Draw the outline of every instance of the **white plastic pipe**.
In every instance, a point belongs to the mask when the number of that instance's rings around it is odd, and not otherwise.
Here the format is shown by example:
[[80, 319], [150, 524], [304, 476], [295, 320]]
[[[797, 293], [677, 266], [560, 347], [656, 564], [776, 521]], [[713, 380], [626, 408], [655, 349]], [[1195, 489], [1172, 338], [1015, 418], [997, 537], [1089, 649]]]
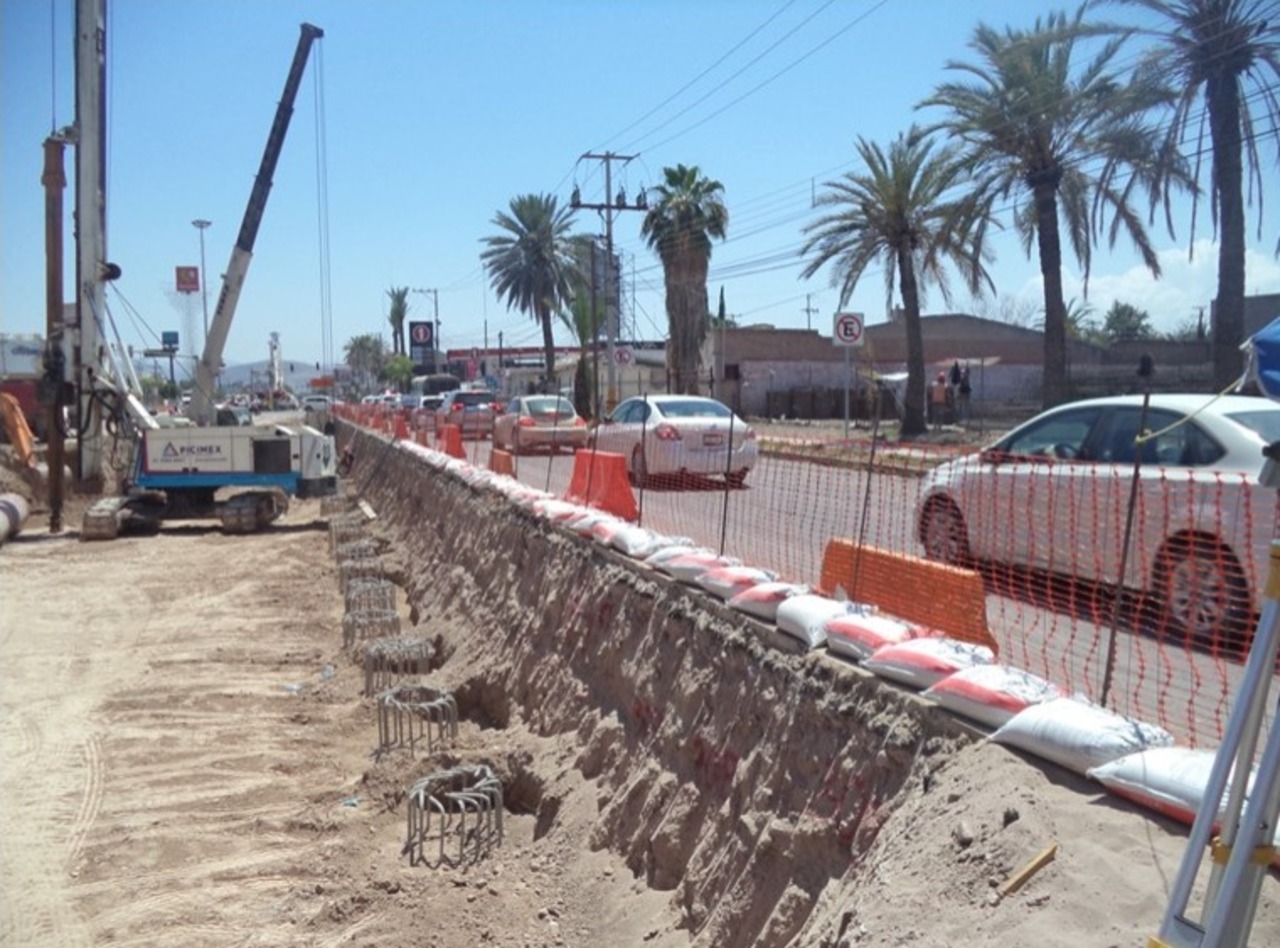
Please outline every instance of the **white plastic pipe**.
[[8, 539], [18, 535], [29, 514], [29, 507], [25, 498], [15, 493], [0, 494], [0, 546]]

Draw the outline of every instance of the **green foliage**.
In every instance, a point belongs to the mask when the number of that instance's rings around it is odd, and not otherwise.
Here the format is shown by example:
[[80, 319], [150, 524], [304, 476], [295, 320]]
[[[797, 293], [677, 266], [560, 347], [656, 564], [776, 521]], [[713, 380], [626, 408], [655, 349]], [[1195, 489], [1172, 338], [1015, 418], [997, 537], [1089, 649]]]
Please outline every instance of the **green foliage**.
[[707, 299], [707, 279], [713, 239], [724, 240], [730, 216], [723, 199], [723, 184], [703, 175], [698, 167], [679, 165], [663, 168], [664, 182], [653, 189], [654, 200], [644, 218], [641, 229], [642, 236], [659, 257], [664, 270], [665, 304], [669, 324], [668, 361], [677, 393], [697, 393], [699, 386], [699, 365], [702, 344], [710, 321]]
[[1150, 325], [1150, 315], [1144, 310], [1140, 310], [1136, 306], [1116, 300], [1104, 316], [1102, 332], [1108, 341], [1127, 341], [1153, 338], [1154, 333]]
[[[1280, 79], [1280, 12], [1273, 0], [1112, 0], [1116, 3], [1144, 8], [1163, 19], [1163, 28], [1149, 31], [1156, 39], [1137, 71], [1171, 82], [1177, 91], [1170, 116], [1164, 119], [1158, 146], [1163, 153], [1188, 152], [1195, 157], [1193, 180], [1205, 183], [1218, 243], [1218, 284], [1213, 330], [1214, 385], [1220, 389], [1238, 379], [1243, 370], [1246, 231], [1244, 190], [1247, 183], [1250, 206], [1256, 197], [1258, 235], [1262, 234], [1263, 184], [1267, 181], [1277, 184], [1274, 165], [1268, 166], [1260, 157], [1259, 144], [1274, 143], [1280, 158], [1280, 141], [1273, 132], [1280, 124], [1280, 97], [1275, 93]], [[1194, 248], [1198, 205], [1193, 203], [1190, 244]], [[1211, 147], [1205, 145], [1207, 130]]]
[[400, 391], [407, 391], [408, 386], [414, 375], [414, 364], [406, 354], [398, 353], [387, 358], [382, 368], [381, 377], [392, 384]]
[[856, 149], [866, 169], [826, 183], [817, 205], [830, 210], [804, 228], [810, 236], [801, 253], [810, 258], [802, 274], [806, 279], [831, 264], [831, 285], [839, 287], [839, 307], [844, 306], [867, 271], [884, 276], [886, 295], [891, 300], [896, 284], [902, 295], [907, 348], [908, 377], [901, 434], [910, 437], [926, 431], [924, 346], [920, 317], [924, 283], [934, 283], [948, 299], [947, 265], [960, 271], [971, 293], [977, 294], [992, 284], [984, 265], [989, 258], [984, 241], [990, 219], [983, 204], [956, 194], [967, 179], [952, 150], [937, 147], [915, 127], [898, 136], [886, 152], [878, 145], [859, 138]]
[[393, 287], [386, 292], [390, 300], [388, 319], [392, 329], [393, 352], [397, 354], [407, 353], [407, 348], [405, 344], [405, 322], [408, 310], [407, 298], [410, 291], [408, 287]]
[[[1158, 147], [1160, 135], [1148, 117], [1173, 99], [1173, 93], [1154, 71], [1138, 77], [1121, 75], [1118, 55], [1127, 37], [1111, 28], [1086, 24], [1083, 6], [1074, 17], [1052, 13], [1029, 30], [978, 26], [969, 45], [978, 61], [947, 63], [965, 78], [941, 84], [922, 105], [945, 108], [947, 116], [935, 126], [960, 148], [981, 197], [993, 207], [1013, 207], [1013, 221], [1027, 254], [1037, 247], [1044, 281], [1044, 400], [1047, 407], [1066, 398], [1066, 304], [1063, 296], [1061, 246], [1065, 241], [1089, 278], [1093, 246], [1104, 239], [1113, 246], [1121, 232], [1127, 235], [1153, 274], [1160, 275], [1159, 263], [1133, 198], [1148, 194], [1152, 210], [1167, 197], [1169, 188], [1190, 181], [1179, 152]], [[1099, 52], [1082, 64], [1077, 63], [1077, 42], [1103, 36]]]
[[382, 338], [377, 334], [363, 334], [352, 338], [344, 345], [344, 360], [351, 369], [356, 378], [359, 389], [370, 391], [382, 377], [383, 369], [387, 359], [387, 354]]
[[597, 401], [597, 384], [595, 368], [591, 360], [584, 356], [579, 358], [575, 371], [573, 399], [575, 408], [579, 415], [586, 419], [594, 419], [597, 415], [596, 409]]
[[527, 194], [511, 199], [509, 213], [499, 211], [491, 221], [502, 232], [484, 239], [487, 248], [481, 254], [481, 260], [488, 271], [492, 288], [509, 306], [530, 315], [542, 328], [547, 384], [554, 390], [555, 365], [552, 317], [572, 296], [572, 279], [577, 271], [569, 235], [573, 214], [573, 208], [558, 208], [555, 196], [547, 194]]

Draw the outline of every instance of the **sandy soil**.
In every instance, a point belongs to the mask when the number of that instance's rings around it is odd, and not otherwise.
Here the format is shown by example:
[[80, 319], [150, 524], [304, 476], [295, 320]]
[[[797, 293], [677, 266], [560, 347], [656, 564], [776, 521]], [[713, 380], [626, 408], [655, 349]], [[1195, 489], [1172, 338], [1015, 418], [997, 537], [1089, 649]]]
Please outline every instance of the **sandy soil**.
[[[170, 525], [158, 536], [92, 544], [48, 535], [39, 516], [0, 555], [0, 944], [17, 946], [160, 945], [942, 945], [1026, 942], [1063, 946], [1136, 944], [1155, 931], [1184, 843], [1182, 830], [1117, 803], [1083, 781], [978, 741], [875, 682], [812, 657], [775, 656], [717, 610], [704, 610], [687, 590], [639, 576], [418, 467], [380, 455], [357, 472], [382, 516], [370, 529], [399, 588], [402, 628], [433, 643], [438, 666], [430, 678], [457, 694], [462, 720], [457, 744], [433, 755], [403, 750], [375, 757], [377, 724], [360, 669], [342, 648], [343, 601], [318, 504], [303, 501], [266, 534], [228, 538], [209, 525]], [[411, 866], [405, 856], [405, 790], [417, 775], [464, 762], [487, 762], [501, 776], [506, 796], [505, 841], [485, 859], [462, 868]], [[993, 905], [992, 890], [1052, 841], [1059, 857], [1016, 895]], [[1267, 878], [1255, 944], [1280, 944], [1276, 877]]]

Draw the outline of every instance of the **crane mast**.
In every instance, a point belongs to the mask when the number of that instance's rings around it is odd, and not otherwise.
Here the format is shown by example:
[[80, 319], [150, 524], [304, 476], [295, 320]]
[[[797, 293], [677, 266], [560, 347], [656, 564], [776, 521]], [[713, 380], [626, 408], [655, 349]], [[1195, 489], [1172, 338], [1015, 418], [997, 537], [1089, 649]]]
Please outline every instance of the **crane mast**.
[[189, 415], [200, 426], [212, 424], [215, 416], [214, 405], [215, 376], [221, 365], [224, 349], [272, 184], [275, 170], [292, 115], [294, 104], [311, 47], [316, 39], [323, 37], [323, 29], [303, 22], [299, 40], [237, 238], [222, 284], [201, 357], [197, 364]]

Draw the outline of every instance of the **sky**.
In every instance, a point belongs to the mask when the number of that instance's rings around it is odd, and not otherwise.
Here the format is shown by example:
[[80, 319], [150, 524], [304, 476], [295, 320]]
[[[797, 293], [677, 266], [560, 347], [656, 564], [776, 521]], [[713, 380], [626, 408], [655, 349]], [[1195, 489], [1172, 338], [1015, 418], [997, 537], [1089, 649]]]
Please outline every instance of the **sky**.
[[[948, 77], [947, 61], [974, 61], [967, 44], [977, 24], [1023, 27], [1059, 7], [1032, 0], [364, 0], [108, 0], [107, 256], [123, 270], [106, 297], [116, 329], [127, 345], [156, 347], [162, 330], [179, 331], [183, 352], [197, 351], [204, 321], [199, 297], [174, 292], [174, 267], [201, 265], [200, 218], [212, 313], [304, 20], [324, 29], [307, 67], [224, 355], [227, 364], [265, 360], [273, 331], [288, 362], [322, 362], [358, 334], [379, 333], [390, 343], [387, 290], [409, 286], [409, 320], [439, 318], [443, 348], [540, 345], [536, 322], [492, 293], [478, 257], [495, 218], [516, 195], [547, 192], [566, 204], [575, 184], [588, 204], [605, 200], [604, 162], [582, 156], [612, 152], [613, 187], [633, 198], [679, 162], [723, 183], [729, 238], [713, 249], [708, 288], [712, 311], [723, 288], [727, 310], [740, 324], [830, 330], [840, 302], [827, 270], [803, 281], [800, 250], [823, 183], [860, 168], [854, 148], [859, 136], [884, 146], [913, 123], [939, 117], [915, 106]], [[45, 309], [42, 143], [51, 131], [73, 123], [73, 0], [0, 0], [0, 333], [43, 333]], [[1194, 255], [1189, 259], [1190, 209], [1186, 202], [1175, 217], [1176, 235], [1152, 228], [1165, 275], [1154, 282], [1125, 241], [1095, 253], [1088, 300], [1100, 315], [1117, 299], [1146, 309], [1157, 332], [1183, 328], [1216, 294], [1216, 252], [1206, 204], [1201, 209]], [[614, 215], [614, 239], [624, 270], [624, 336], [662, 339], [666, 323], [661, 266], [640, 236], [641, 212]], [[994, 240], [996, 297], [973, 306], [961, 290], [949, 306], [934, 288], [923, 310], [1021, 313], [1034, 322], [1042, 305], [1038, 268], [1010, 233]], [[1280, 292], [1275, 210], [1270, 209], [1259, 240], [1256, 213], [1249, 217], [1248, 293]], [[884, 275], [875, 271], [844, 306], [872, 324], [886, 320]], [[577, 232], [604, 233], [603, 216], [587, 209], [577, 214]], [[1066, 297], [1083, 297], [1081, 273], [1065, 259]], [[1275, 190], [1275, 144], [1267, 141], [1265, 181]], [[66, 299], [72, 299], [74, 257], [68, 237]], [[1122, 10], [1111, 17], [1141, 23], [1138, 11]], [[75, 189], [67, 188], [68, 235]], [[1119, 61], [1135, 61], [1136, 44]]]

